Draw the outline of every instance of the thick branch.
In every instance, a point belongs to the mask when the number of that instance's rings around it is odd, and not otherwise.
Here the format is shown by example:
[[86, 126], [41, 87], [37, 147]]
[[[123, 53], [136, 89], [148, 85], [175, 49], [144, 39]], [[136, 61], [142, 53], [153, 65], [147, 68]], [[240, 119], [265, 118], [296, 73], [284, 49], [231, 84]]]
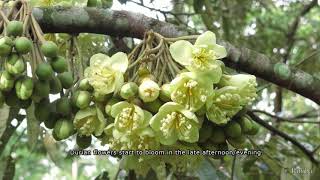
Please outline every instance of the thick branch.
[[300, 149], [310, 160], [312, 162], [315, 164], [319, 164], [319, 162], [315, 159], [313, 155], [313, 151], [308, 150], [308, 149], [299, 142], [292, 137], [286, 134], [281, 131], [270, 125], [259, 117], [252, 112], [250, 111], [248, 111], [247, 114], [256, 122], [270, 131], [276, 135], [277, 135], [288, 141], [289, 141], [294, 145]]
[[[86, 8], [73, 7], [71, 8], [56, 7], [50, 8], [34, 8], [33, 13], [43, 29], [47, 33], [81, 33], [83, 32], [105, 34], [124, 37], [125, 36], [137, 38], [143, 38], [144, 33], [151, 29], [167, 37], [174, 37], [184, 35], [187, 33], [186, 32], [174, 25], [167, 23], [139, 14], [126, 11], [114, 11], [106, 9]], [[274, 65], [268, 57], [255, 51], [245, 48], [238, 48], [227, 42], [219, 42], [227, 48], [228, 52], [228, 57], [223, 60], [227, 66], [241, 70], [293, 91], [320, 104], [320, 80], [305, 72], [291, 68], [289, 77], [283, 80], [274, 70]]]

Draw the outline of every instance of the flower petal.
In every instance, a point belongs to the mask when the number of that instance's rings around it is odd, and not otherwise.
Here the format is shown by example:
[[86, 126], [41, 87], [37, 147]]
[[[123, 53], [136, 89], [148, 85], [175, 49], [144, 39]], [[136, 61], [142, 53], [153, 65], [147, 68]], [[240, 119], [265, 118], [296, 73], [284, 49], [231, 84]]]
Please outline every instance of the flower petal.
[[100, 53], [93, 55], [90, 59], [90, 66], [101, 66], [101, 64], [103, 64], [105, 62], [110, 61], [110, 57], [104, 54]]
[[94, 133], [96, 136], [100, 136], [103, 132], [104, 129], [106, 125], [106, 121], [103, 114], [99, 108], [97, 106], [96, 109], [97, 115], [99, 122], [95, 129]]
[[183, 40], [179, 40], [181, 41], [176, 41], [175, 43], [171, 44], [170, 48], [170, 52], [174, 60], [182, 65], [186, 66], [191, 64], [192, 58], [192, 52], [193, 46], [190, 42]]
[[199, 139], [199, 129], [195, 123], [191, 122], [188, 124], [192, 126], [191, 127], [188, 131], [184, 133], [184, 132], [181, 128], [179, 132], [178, 130], [178, 136], [179, 140], [184, 141], [191, 143], [197, 142]]
[[215, 44], [212, 46], [212, 50], [214, 51], [217, 58], [217, 59], [221, 59], [227, 56], [227, 53], [225, 47], [222, 46], [217, 44]]
[[111, 115], [114, 119], [124, 108], [131, 107], [131, 104], [125, 101], [121, 101], [123, 102], [119, 102], [115, 104], [111, 107]]
[[214, 33], [210, 31], [206, 31], [206, 32], [200, 35], [197, 39], [195, 43], [195, 45], [205, 45], [212, 46], [216, 44], [216, 37]]
[[77, 119], [81, 119], [85, 118], [89, 116], [92, 116], [96, 114], [96, 109], [92, 107], [88, 107], [86, 108], [81, 110], [77, 112], [74, 119], [77, 120]]
[[120, 90], [122, 86], [124, 83], [124, 78], [123, 74], [119, 73], [116, 73], [115, 76], [115, 80], [113, 85], [115, 86], [113, 87], [111, 93], [113, 90], [116, 95]]
[[143, 127], [147, 127], [149, 124], [151, 117], [152, 119], [152, 114], [149, 112], [145, 110], [143, 110], [144, 114], [144, 120]]
[[119, 53], [114, 54], [107, 63], [112, 69], [116, 71], [120, 71], [121, 73], [125, 73], [128, 67], [128, 59], [127, 54], [126, 54], [122, 52], [117, 52]]
[[211, 84], [209, 85], [215, 84], [219, 82], [222, 76], [222, 70], [220, 66], [217, 63], [213, 62], [210, 69], [204, 71], [198, 72], [196, 73], [198, 74], [197, 79], [199, 82], [204, 83]]
[[177, 133], [175, 132], [173, 132], [169, 134], [169, 136], [164, 137], [161, 132], [159, 135], [160, 137], [159, 139], [161, 144], [166, 145], [171, 145], [175, 143], [176, 143], [176, 142], [178, 139]]
[[184, 109], [180, 111], [185, 117], [191, 120], [195, 123], [199, 123], [197, 116], [192, 112], [188, 110]]

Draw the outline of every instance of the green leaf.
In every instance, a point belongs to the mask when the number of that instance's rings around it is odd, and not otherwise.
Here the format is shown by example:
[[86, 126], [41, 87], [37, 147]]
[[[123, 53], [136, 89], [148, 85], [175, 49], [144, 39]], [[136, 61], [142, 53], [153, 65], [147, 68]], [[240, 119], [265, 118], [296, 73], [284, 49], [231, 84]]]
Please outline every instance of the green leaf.
[[312, 175], [311, 176], [310, 180], [319, 180], [320, 178], [320, 167], [316, 167], [318, 168], [314, 168], [313, 171]]
[[33, 102], [32, 105], [28, 108], [26, 112], [27, 116], [27, 128], [28, 144], [30, 149], [33, 150], [35, 147], [37, 143], [39, 134], [40, 134], [40, 124], [39, 122], [35, 117], [34, 113], [35, 107]]
[[222, 177], [219, 177], [217, 170], [211, 165], [208, 159], [204, 160], [203, 160], [197, 172], [199, 179], [204, 180], [221, 179], [219, 178], [223, 179], [227, 179], [227, 177], [226, 176]]

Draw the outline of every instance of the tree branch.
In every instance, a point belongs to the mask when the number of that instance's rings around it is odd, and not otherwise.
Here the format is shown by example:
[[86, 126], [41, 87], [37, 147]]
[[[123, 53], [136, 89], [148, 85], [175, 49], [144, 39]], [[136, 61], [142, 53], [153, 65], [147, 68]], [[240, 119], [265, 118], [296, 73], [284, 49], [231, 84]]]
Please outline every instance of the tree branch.
[[319, 161], [315, 159], [315, 158], [313, 155], [313, 151], [308, 150], [308, 149], [292, 137], [279, 130], [274, 127], [270, 125], [259, 117], [252, 112], [250, 111], [248, 111], [247, 114], [256, 122], [270, 131], [276, 135], [277, 135], [290, 142], [297, 147], [308, 157], [310, 161], [317, 165], [319, 164]]
[[[2, 154], [5, 149], [5, 148], [11, 137], [14, 133], [17, 128], [18, 128], [22, 121], [25, 117], [24, 115], [19, 115], [19, 108], [10, 108], [9, 116], [7, 122], [7, 126], [3, 134], [0, 138], [0, 155]], [[15, 117], [19, 123], [15, 126], [12, 125], [11, 122]]]
[[259, 110], [251, 110], [251, 112], [261, 113], [266, 115], [272, 118], [278, 119], [280, 123], [281, 122], [300, 123], [307, 123], [320, 124], [320, 121], [312, 121], [302, 120], [298, 120], [296, 119], [309, 118], [315, 118], [319, 116], [317, 115], [309, 115], [311, 114], [308, 114], [312, 112], [308, 112], [298, 115], [299, 116], [289, 117], [283, 117], [277, 116], [273, 114], [269, 113], [265, 111]]
[[291, 53], [290, 53], [293, 47], [295, 40], [296, 42], [295, 36], [297, 31], [302, 17], [306, 15], [311, 9], [317, 5], [317, 0], [312, 0], [310, 3], [305, 5], [302, 9], [298, 15], [294, 20], [289, 29], [289, 31], [287, 34], [287, 44], [286, 52], [284, 55], [284, 61], [287, 61], [289, 58]]
[[[51, 7], [47, 8], [34, 8], [33, 13], [45, 33], [80, 33], [84, 32], [91, 33], [107, 34], [107, 35], [124, 37], [125, 36], [137, 38], [143, 38], [145, 32], [151, 29], [167, 37], [175, 37], [188, 34], [185, 30], [179, 28], [175, 25], [159, 21], [155, 19], [139, 14], [126, 11], [114, 11], [106, 9], [72, 7]], [[228, 42], [220, 41], [219, 43], [225, 46], [228, 52], [228, 57], [224, 59], [225, 64], [230, 67], [255, 75], [258, 77], [288, 89], [310, 99], [319, 104], [320, 104], [320, 80], [314, 77], [308, 73], [294, 68], [289, 69], [291, 73], [286, 79], [282, 78], [274, 69], [274, 65], [268, 57], [255, 51], [245, 48], [237, 48]]]

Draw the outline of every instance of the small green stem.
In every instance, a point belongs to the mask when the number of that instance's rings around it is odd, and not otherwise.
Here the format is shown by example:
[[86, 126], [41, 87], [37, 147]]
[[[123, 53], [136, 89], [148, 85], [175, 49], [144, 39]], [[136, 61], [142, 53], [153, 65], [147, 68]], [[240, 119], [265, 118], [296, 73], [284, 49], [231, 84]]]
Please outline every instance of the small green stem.
[[131, 64], [130, 65], [128, 68], [128, 70], [140, 63], [144, 58], [145, 54], [145, 50], [142, 54], [143, 55], [140, 55], [136, 61]]
[[84, 75], [84, 67], [82, 59], [82, 52], [80, 46], [79, 46], [77, 37], [74, 37], [74, 44], [76, 48], [78, 57], [79, 74], [79, 78], [82, 79]]

